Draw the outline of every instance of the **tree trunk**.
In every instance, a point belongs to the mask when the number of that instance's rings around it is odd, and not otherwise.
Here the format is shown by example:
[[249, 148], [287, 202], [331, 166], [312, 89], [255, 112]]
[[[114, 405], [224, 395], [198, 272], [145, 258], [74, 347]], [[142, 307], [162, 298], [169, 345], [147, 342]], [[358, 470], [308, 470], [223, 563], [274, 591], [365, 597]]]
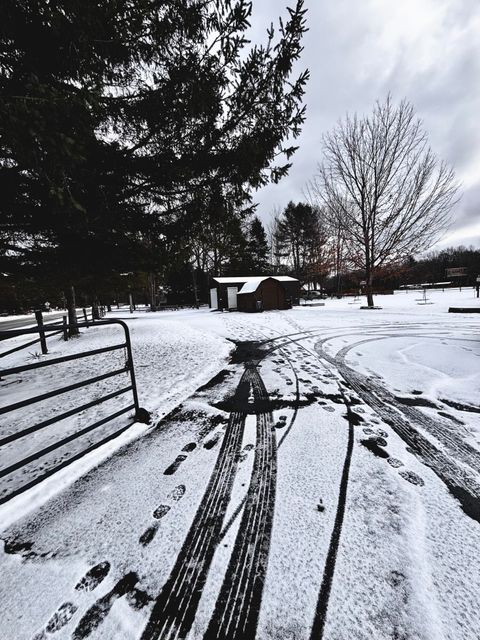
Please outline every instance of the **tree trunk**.
[[367, 276], [366, 278], [367, 282], [366, 289], [367, 301], [367, 305], [368, 307], [372, 307], [374, 306], [373, 297], [373, 292], [372, 288], [373, 278], [372, 274], [367, 271]]
[[195, 306], [198, 310], [199, 307], [198, 292], [195, 269], [194, 265], [192, 263], [191, 267], [192, 279], [194, 296]]
[[78, 325], [76, 313], [76, 307], [75, 290], [73, 285], [71, 285], [66, 288], [66, 302], [68, 313], [68, 322], [70, 326], [68, 331], [69, 337], [75, 336], [79, 335]]
[[154, 273], [150, 273], [148, 277], [149, 294], [150, 300], [150, 309], [152, 312], [157, 310], [156, 301], [156, 279]]
[[96, 295], [93, 296], [92, 305], [92, 319], [96, 320], [100, 320], [99, 302], [96, 296]]

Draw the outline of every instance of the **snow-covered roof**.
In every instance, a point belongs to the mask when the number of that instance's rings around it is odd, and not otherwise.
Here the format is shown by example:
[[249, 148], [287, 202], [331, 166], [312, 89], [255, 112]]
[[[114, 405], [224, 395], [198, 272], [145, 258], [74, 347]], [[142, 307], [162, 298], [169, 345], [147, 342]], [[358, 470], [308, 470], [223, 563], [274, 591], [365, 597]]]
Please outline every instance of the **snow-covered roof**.
[[295, 282], [299, 282], [299, 280], [295, 278], [288, 276], [270, 276], [277, 280], [281, 282], [285, 282], [290, 281]]
[[285, 282], [289, 281], [294, 282], [298, 282], [298, 279], [288, 276], [279, 276], [275, 275], [273, 276], [247, 276], [225, 277], [215, 277], [212, 279], [221, 284], [231, 284], [239, 283], [256, 282], [261, 281], [269, 277], [281, 282]]
[[261, 282], [265, 280], [267, 278], [261, 277], [263, 278], [258, 278], [254, 280], [251, 280], [245, 283], [240, 291], [238, 291], [238, 295], [250, 293], [252, 293], [256, 291]]

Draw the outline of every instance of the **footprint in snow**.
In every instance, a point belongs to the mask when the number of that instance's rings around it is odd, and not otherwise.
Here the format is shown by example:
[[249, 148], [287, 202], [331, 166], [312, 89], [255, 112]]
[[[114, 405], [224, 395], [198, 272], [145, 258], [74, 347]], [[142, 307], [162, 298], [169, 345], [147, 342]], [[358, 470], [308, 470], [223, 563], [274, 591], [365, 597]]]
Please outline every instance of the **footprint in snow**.
[[378, 457], [386, 459], [389, 459], [389, 453], [382, 448], [382, 443], [378, 442], [379, 438], [371, 437], [369, 438], [360, 440], [360, 443], [366, 448], [373, 454]]
[[406, 576], [402, 573], [394, 570], [390, 572], [390, 576], [387, 578], [390, 583], [394, 588], [398, 587], [405, 582], [406, 578]]
[[146, 529], [139, 538], [139, 542], [142, 546], [146, 546], [152, 542], [156, 535], [159, 527], [159, 523], [156, 523]]
[[327, 411], [330, 412], [334, 412], [335, 410], [335, 408], [331, 406], [327, 406], [323, 405], [322, 408]]
[[204, 443], [203, 447], [207, 449], [212, 449], [218, 442], [220, 438], [220, 434], [218, 433], [209, 440], [208, 441]]
[[[47, 634], [53, 634], [65, 626], [71, 619], [77, 610], [77, 606], [70, 602], [67, 602], [62, 604], [56, 612], [55, 612], [47, 623], [45, 629], [39, 632], [33, 636], [32, 640], [43, 640], [47, 638]], [[104, 561], [91, 568], [81, 579], [75, 586], [75, 590], [80, 591], [92, 591], [103, 581], [110, 571], [110, 562]]]
[[424, 486], [424, 480], [417, 474], [412, 471], [405, 470], [399, 472], [399, 475], [406, 480], [412, 484], [419, 486]]
[[363, 433], [365, 433], [367, 435], [372, 435], [376, 432], [374, 430], [368, 427], [364, 428], [363, 429]]
[[140, 589], [135, 588], [126, 594], [127, 600], [129, 604], [134, 610], [138, 611], [145, 607], [149, 602], [153, 601], [153, 599], [147, 592]]
[[92, 567], [76, 585], [74, 590], [81, 591], [92, 591], [103, 581], [110, 571], [110, 562], [104, 561]]
[[182, 451], [189, 452], [193, 451], [196, 447], [197, 446], [195, 442], [190, 442], [192, 443], [189, 443], [182, 448]]
[[404, 464], [401, 460], [394, 458], [389, 457], [387, 461], [393, 468], [399, 468], [403, 466], [404, 466]]
[[153, 514], [152, 514], [155, 519], [159, 520], [165, 516], [170, 510], [171, 507], [169, 505], [161, 504], [154, 510]]
[[73, 616], [76, 611], [78, 607], [71, 602], [63, 603], [46, 624], [46, 629], [47, 633], [52, 634], [59, 630], [67, 624]]
[[188, 456], [180, 454], [170, 466], [164, 471], [164, 475], [171, 475], [175, 473], [180, 465], [187, 457]]
[[72, 640], [83, 640], [96, 630], [107, 616], [116, 600], [132, 591], [138, 581], [137, 573], [131, 572], [122, 577], [111, 591], [94, 603], [87, 611], [81, 619], [72, 635]]
[[168, 496], [170, 499], [177, 502], [178, 501], [182, 498], [185, 493], [186, 489], [185, 485], [181, 484], [180, 484], [171, 491]]

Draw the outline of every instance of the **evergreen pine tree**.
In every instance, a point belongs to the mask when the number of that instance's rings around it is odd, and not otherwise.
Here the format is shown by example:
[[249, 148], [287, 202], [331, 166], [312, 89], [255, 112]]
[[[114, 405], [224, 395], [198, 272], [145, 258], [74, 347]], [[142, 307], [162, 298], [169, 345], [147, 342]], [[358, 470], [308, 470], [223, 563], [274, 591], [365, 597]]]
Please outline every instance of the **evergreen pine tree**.
[[249, 270], [252, 274], [267, 275], [269, 270], [269, 246], [264, 226], [259, 218], [256, 215], [249, 224], [248, 243], [247, 249], [250, 266]]
[[1, 198], [0, 261], [3, 272], [62, 273], [66, 290], [85, 277], [109, 277], [113, 272], [143, 269], [151, 271], [176, 259], [164, 247], [179, 247], [179, 229], [188, 237], [202, 217], [205, 197], [217, 188], [228, 210], [237, 211], [250, 199], [250, 190], [287, 174], [295, 146], [283, 147], [283, 141], [298, 135], [305, 116], [302, 101], [307, 72], [292, 80], [292, 66], [302, 53], [301, 39], [305, 29], [305, 11], [300, 0], [277, 32], [269, 29], [266, 44], [246, 50], [251, 3], [245, 0], [234, 3], [197, 0], [103, 0], [97, 3], [62, 0], [58, 2], [4, 0], [0, 8], [0, 184]]

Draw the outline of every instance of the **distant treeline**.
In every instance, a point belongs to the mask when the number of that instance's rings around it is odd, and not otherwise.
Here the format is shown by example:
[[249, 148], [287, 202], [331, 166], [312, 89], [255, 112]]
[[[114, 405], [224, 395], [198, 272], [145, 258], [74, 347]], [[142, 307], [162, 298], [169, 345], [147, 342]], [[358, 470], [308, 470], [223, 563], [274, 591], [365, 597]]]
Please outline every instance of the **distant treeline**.
[[[187, 263], [174, 267], [162, 277], [144, 272], [117, 274], [95, 283], [86, 278], [79, 283], [77, 290], [77, 306], [91, 306], [97, 299], [104, 304], [128, 303], [130, 292], [135, 303], [152, 305], [152, 297], [159, 309], [165, 304], [178, 304], [191, 305], [207, 303], [211, 277], [218, 274], [243, 275], [264, 275], [270, 273], [280, 273], [300, 277], [305, 287], [330, 294], [357, 292], [364, 277], [363, 271], [353, 270], [317, 273], [313, 276], [307, 265], [303, 273], [298, 273], [293, 262], [271, 263], [269, 257], [271, 253], [264, 228], [259, 219], [255, 218], [246, 230], [236, 229], [239, 234], [234, 245], [225, 243], [229, 249], [224, 252], [217, 271], [209, 263], [204, 270], [199, 264]], [[454, 285], [473, 286], [480, 271], [480, 249], [459, 246], [431, 252], [421, 259], [411, 257], [403, 262], [384, 269], [376, 275], [374, 291], [388, 291], [398, 289], [405, 285], [416, 285], [430, 283], [450, 282]], [[46, 300], [54, 307], [63, 307], [65, 303], [62, 293], [55, 282], [46, 283], [32, 278], [16, 278], [15, 282], [5, 277], [0, 280], [0, 313], [19, 313], [43, 306]], [[465, 266], [468, 275], [460, 278], [447, 278], [446, 269]], [[90, 291], [95, 291], [95, 299]]]
[[[466, 286], [475, 284], [476, 277], [480, 275], [480, 249], [469, 247], [460, 246], [447, 248], [440, 251], [432, 251], [422, 258], [411, 257], [402, 263], [393, 265], [376, 275], [376, 289], [397, 289], [404, 285], [417, 285], [449, 282], [453, 285], [461, 284]], [[342, 274], [340, 290], [352, 289], [358, 286], [363, 276], [362, 272], [353, 271]], [[460, 277], [447, 277], [447, 269], [464, 267], [467, 275]], [[330, 277], [325, 280], [325, 288], [330, 291], [337, 291], [337, 284], [334, 278]]]

